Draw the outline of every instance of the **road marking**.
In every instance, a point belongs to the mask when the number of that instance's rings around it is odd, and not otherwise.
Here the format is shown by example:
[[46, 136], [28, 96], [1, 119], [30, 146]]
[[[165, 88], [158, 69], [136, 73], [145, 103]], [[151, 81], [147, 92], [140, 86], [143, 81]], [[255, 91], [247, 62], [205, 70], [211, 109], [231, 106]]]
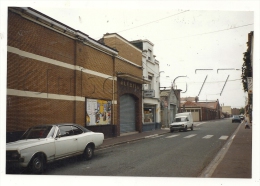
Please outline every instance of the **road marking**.
[[171, 138], [179, 136], [179, 134], [177, 135], [172, 135], [165, 138]]
[[218, 139], [224, 140], [227, 140], [228, 136], [222, 136]]
[[150, 137], [151, 138], [157, 138], [162, 136], [163, 135], [159, 135]]
[[214, 136], [212, 135], [207, 135], [202, 138], [204, 139], [208, 139]]
[[152, 138], [158, 136], [158, 134], [154, 134], [154, 135], [145, 136], [145, 138]]
[[[164, 136], [165, 135], [161, 135], [155, 134], [153, 135], [145, 136], [146, 140], [148, 138], [156, 138]], [[215, 135], [207, 135], [202, 138], [203, 139], [209, 139], [213, 137]], [[174, 135], [173, 135], [165, 137], [166, 138], [172, 138], [180, 136], [180, 134], [176, 134]], [[223, 140], [227, 140], [229, 136], [222, 136], [218, 139]], [[185, 138], [191, 138], [197, 135], [198, 134], [193, 134], [189, 135], [184, 137]], [[235, 135], [231, 138], [234, 139]]]
[[198, 126], [203, 124], [207, 122], [203, 122], [198, 124], [194, 125], [197, 126]]
[[234, 139], [235, 135], [233, 135], [232, 140]]
[[189, 135], [183, 138], [190, 138], [196, 136], [198, 134], [191, 134], [193, 135]]

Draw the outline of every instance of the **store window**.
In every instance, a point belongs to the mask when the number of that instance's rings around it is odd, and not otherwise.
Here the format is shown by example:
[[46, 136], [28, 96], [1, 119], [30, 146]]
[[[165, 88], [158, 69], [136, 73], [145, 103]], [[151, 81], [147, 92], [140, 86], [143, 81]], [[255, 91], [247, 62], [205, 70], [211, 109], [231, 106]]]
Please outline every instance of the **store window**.
[[154, 113], [154, 108], [144, 108], [144, 123], [151, 123], [155, 122]]

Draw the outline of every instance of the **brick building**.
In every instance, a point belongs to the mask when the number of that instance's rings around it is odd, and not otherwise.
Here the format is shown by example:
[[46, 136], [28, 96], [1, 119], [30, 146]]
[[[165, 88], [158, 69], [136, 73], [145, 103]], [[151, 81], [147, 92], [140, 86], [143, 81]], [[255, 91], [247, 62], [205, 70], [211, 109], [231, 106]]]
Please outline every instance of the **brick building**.
[[232, 115], [240, 115], [241, 113], [241, 109], [235, 108], [233, 108], [231, 109]]
[[193, 120], [196, 121], [205, 121], [209, 120], [220, 119], [221, 115], [221, 108], [218, 100], [214, 101], [201, 102], [191, 101], [187, 101], [183, 103], [181, 103], [181, 112], [191, 112], [193, 116]]
[[181, 90], [179, 89], [175, 89], [175, 91], [172, 87], [171, 89], [160, 90], [161, 114], [161, 119], [162, 127], [164, 127], [169, 128], [169, 124], [171, 124], [174, 120], [177, 113], [179, 112], [180, 108], [180, 94]]
[[120, 136], [120, 116], [123, 102], [129, 99], [135, 106], [134, 114], [136, 123], [133, 130], [141, 132], [141, 121], [139, 111], [141, 108], [140, 102], [141, 96], [142, 73], [141, 56], [139, 61], [137, 56], [142, 52], [124, 54], [124, 51], [115, 49], [112, 44], [105, 45], [91, 38], [87, 35], [81, 32], [59, 22], [31, 8], [8, 8], [8, 31], [7, 64], [7, 121], [6, 125], [7, 133], [7, 141], [13, 140], [29, 127], [42, 124], [63, 123], [76, 123], [86, 127], [93, 131], [103, 132], [105, 137]]
[[223, 106], [225, 105], [221, 106], [222, 110], [222, 112], [226, 114], [228, 117], [232, 115], [232, 110], [231, 106]]
[[98, 41], [117, 50], [118, 54], [117, 58], [115, 62], [115, 68], [117, 79], [117, 98], [118, 112], [117, 119], [119, 124], [117, 126], [117, 134], [119, 135], [123, 133], [132, 132], [139, 131], [137, 132], [142, 132], [142, 84], [146, 84], [150, 81], [143, 79], [142, 58], [142, 51], [127, 40], [121, 36], [115, 33], [107, 33]]

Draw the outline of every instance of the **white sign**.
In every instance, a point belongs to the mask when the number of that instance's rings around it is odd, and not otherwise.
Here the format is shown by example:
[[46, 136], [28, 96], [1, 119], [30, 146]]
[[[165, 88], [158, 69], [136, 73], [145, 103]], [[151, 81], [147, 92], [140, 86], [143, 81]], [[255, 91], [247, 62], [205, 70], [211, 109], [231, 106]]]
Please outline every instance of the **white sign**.
[[144, 90], [144, 97], [155, 97], [155, 91], [153, 90]]
[[97, 100], [93, 99], [87, 99], [87, 112], [90, 119], [89, 124], [90, 125], [96, 125], [96, 121], [97, 105]]

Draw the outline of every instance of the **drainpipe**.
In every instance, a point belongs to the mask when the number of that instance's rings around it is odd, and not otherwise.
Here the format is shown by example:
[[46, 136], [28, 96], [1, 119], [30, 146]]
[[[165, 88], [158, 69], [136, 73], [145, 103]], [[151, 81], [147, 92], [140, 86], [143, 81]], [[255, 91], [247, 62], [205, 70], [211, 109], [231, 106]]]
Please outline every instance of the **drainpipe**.
[[[113, 62], [113, 71], [112, 76], [113, 74], [112, 85], [112, 90], [113, 88], [112, 93], [112, 109], [113, 111], [111, 115], [112, 117], [112, 122], [115, 128], [114, 129], [118, 127], [115, 125], [115, 121], [114, 117], [115, 109], [114, 110], [115, 106], [115, 57], [114, 55], [112, 56]], [[117, 130], [115, 130], [116, 134], [117, 137]]]
[[74, 72], [74, 97], [75, 95], [74, 106], [73, 121], [75, 124], [76, 122], [76, 96], [77, 96], [76, 94], [77, 90], [76, 92], [77, 87], [76, 82], [77, 84], [77, 77], [76, 79], [77, 71], [76, 73], [77, 69], [76, 71], [77, 57], [77, 42], [78, 41], [74, 40], [74, 67], [75, 65]]

